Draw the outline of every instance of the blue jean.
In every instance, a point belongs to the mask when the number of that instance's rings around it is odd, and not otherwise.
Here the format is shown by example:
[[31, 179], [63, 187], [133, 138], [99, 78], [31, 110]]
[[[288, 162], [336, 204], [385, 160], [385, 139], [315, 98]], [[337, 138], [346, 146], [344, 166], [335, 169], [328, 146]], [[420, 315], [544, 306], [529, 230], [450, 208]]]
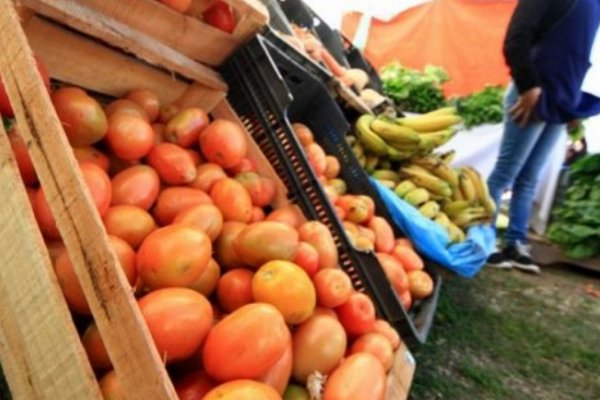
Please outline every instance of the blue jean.
[[540, 174], [557, 141], [566, 129], [565, 124], [554, 124], [541, 121], [534, 121], [523, 127], [518, 126], [511, 118], [508, 111], [518, 98], [518, 92], [512, 84], [508, 90], [505, 100], [504, 132], [501, 143], [499, 155], [494, 168], [488, 180], [490, 194], [497, 204], [500, 204], [501, 197], [505, 190], [512, 189], [512, 196], [509, 209], [510, 222], [505, 238], [505, 244], [510, 245], [519, 242], [526, 242], [528, 223], [531, 215], [535, 193]]

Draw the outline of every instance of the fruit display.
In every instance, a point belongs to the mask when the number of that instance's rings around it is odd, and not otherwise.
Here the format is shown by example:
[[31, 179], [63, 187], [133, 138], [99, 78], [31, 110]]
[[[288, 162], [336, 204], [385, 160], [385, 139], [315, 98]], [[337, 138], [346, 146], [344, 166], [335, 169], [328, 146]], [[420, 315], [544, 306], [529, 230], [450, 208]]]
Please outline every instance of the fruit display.
[[[221, 398], [278, 399], [285, 393], [323, 393], [323, 399], [334, 399], [341, 395], [383, 400], [394, 351], [401, 343], [397, 332], [385, 321], [377, 318], [371, 298], [353, 288], [351, 279], [338, 265], [337, 247], [327, 227], [319, 221], [306, 221], [297, 207], [291, 204], [274, 210], [270, 209], [277, 191], [275, 179], [259, 172], [254, 160], [249, 158], [247, 135], [237, 123], [222, 119], [211, 120], [205, 111], [194, 107], [167, 113], [151, 90], [133, 90], [121, 98], [104, 105], [80, 88], [64, 87], [54, 90], [51, 97], [93, 201], [157, 349], [165, 363], [180, 398], [215, 399]], [[15, 126], [9, 135], [16, 151], [19, 170], [30, 194], [35, 217], [47, 243], [57, 277], [69, 308], [84, 325], [80, 338], [106, 398], [124, 398], [110, 360], [43, 191]], [[373, 217], [370, 225], [376, 248], [401, 254], [386, 222]], [[424, 298], [428, 293], [428, 281], [407, 276], [397, 260], [393, 272], [402, 278], [403, 297]], [[315, 143], [310, 143], [310, 157], [323, 175], [335, 180], [341, 166], [331, 157], [327, 157]], [[371, 386], [346, 386], [364, 366]]]
[[465, 166], [455, 169], [451, 165], [455, 152], [451, 151], [443, 154], [435, 154], [434, 150], [451, 139], [457, 130], [456, 125], [462, 121], [453, 107], [445, 107], [423, 115], [401, 118], [377, 117], [370, 115], [362, 115], [355, 124], [354, 136], [349, 135], [347, 139], [360, 163], [371, 176], [396, 193], [396, 195], [417, 208], [423, 216], [436, 222], [446, 230], [452, 244], [464, 241], [466, 237], [465, 231], [472, 225], [489, 222], [496, 211], [496, 207], [488, 192], [487, 184], [473, 167]]
[[[292, 127], [295, 134], [303, 148], [309, 162], [315, 173], [322, 184], [327, 195], [344, 227], [345, 232], [351, 243], [357, 250], [365, 252], [374, 252], [390, 283], [406, 310], [410, 309], [414, 300], [423, 300], [433, 293], [433, 280], [424, 270], [424, 262], [414, 250], [412, 244], [408, 239], [395, 237], [394, 231], [388, 220], [376, 215], [374, 200], [367, 195], [348, 193], [348, 183], [339, 177], [341, 168], [340, 161], [333, 156], [327, 155], [321, 146], [315, 141], [313, 133], [307, 126], [299, 123], [294, 123]], [[424, 279], [410, 279], [411, 275], [419, 275]]]

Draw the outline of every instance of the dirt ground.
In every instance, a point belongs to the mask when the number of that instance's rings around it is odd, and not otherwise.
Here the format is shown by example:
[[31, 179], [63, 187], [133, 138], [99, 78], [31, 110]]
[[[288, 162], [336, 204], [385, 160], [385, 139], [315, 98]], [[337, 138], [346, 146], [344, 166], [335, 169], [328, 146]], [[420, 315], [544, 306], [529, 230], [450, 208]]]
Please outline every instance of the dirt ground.
[[529, 275], [521, 272], [485, 269], [471, 281], [448, 275], [445, 279], [435, 323], [427, 343], [415, 352], [417, 369], [410, 398], [416, 400], [441, 399], [531, 399], [550, 400], [575, 399], [600, 400], [600, 275], [587, 273], [565, 265], [545, 267], [541, 275]]

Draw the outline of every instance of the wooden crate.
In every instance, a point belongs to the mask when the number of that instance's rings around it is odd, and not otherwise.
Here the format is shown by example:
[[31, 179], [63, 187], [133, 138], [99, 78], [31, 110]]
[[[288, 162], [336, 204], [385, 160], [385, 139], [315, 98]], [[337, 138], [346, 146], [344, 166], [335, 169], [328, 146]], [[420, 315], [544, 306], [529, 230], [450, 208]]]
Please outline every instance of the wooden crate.
[[[108, 243], [106, 233], [83, 181], [68, 142], [34, 65], [32, 53], [38, 54], [46, 63], [54, 79], [110, 96], [120, 96], [132, 88], [146, 87], [155, 91], [163, 104], [175, 104], [180, 107], [197, 106], [209, 110], [213, 116], [240, 122], [225, 99], [226, 85], [217, 73], [131, 26], [116, 22], [97, 10], [81, 6], [86, 0], [61, 9], [62, 1], [25, 0], [26, 8], [14, 8], [11, 0], [0, 0], [0, 48], [0, 69], [15, 112], [20, 131], [30, 150], [31, 156], [75, 269], [120, 381], [131, 399], [177, 399], [162, 362], [156, 351], [118, 262]], [[5, 134], [0, 131], [0, 173], [3, 204], [0, 208], [0, 358], [14, 399], [101, 399], [97, 382], [85, 354], [58, 284], [41, 234], [38, 229]], [[408, 392], [414, 366], [409, 353], [404, 349], [398, 352], [394, 370], [390, 376], [390, 399], [402, 399]], [[260, 172], [273, 178], [275, 174], [256, 145], [252, 141], [249, 156], [256, 161]], [[285, 187], [280, 182], [275, 206], [287, 204]], [[118, 47], [137, 56], [133, 57], [113, 48]]]

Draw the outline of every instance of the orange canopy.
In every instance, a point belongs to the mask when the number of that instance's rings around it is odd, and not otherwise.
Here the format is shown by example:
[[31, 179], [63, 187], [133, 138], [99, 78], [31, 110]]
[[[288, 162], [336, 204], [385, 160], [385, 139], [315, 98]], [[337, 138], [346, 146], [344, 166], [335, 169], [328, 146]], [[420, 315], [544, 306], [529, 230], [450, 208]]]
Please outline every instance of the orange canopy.
[[[507, 84], [509, 80], [509, 73], [502, 54], [502, 45], [508, 23], [516, 4], [516, 0], [434, 0], [405, 11], [387, 23], [373, 18], [365, 53], [370, 62], [378, 69], [390, 62], [397, 60], [403, 65], [413, 68], [421, 68], [427, 64], [431, 64], [443, 67], [450, 75], [451, 81], [446, 84], [444, 89], [447, 95], [465, 95], [481, 89], [487, 84]], [[342, 30], [347, 37], [353, 38], [361, 16], [359, 13], [349, 13], [344, 18]]]

